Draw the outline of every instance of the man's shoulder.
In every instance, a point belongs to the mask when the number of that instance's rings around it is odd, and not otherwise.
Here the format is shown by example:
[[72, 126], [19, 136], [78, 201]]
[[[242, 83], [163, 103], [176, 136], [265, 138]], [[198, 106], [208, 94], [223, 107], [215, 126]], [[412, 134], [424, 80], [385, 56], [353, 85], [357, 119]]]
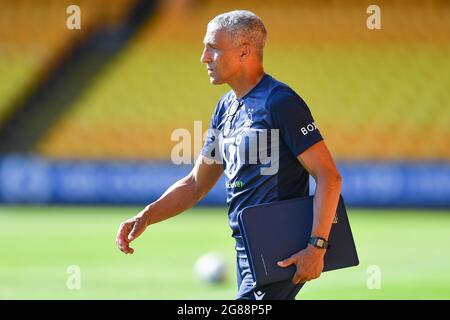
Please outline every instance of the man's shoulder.
[[292, 87], [286, 83], [279, 80], [271, 76], [270, 77], [270, 88], [271, 86], [270, 95], [278, 94], [276, 95], [298, 95]]
[[273, 79], [272, 87], [268, 95], [266, 104], [267, 108], [271, 109], [279, 105], [290, 104], [294, 103], [296, 104], [300, 103], [301, 104], [306, 104], [297, 92], [296, 92], [288, 85], [280, 81]]

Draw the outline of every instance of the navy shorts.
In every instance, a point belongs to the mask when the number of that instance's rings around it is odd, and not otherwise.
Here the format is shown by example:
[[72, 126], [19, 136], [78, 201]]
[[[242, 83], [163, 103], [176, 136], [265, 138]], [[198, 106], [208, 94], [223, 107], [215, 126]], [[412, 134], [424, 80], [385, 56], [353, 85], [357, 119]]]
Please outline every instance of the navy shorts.
[[295, 285], [289, 280], [266, 285], [258, 287], [254, 286], [254, 282], [249, 265], [248, 259], [243, 257], [237, 257], [237, 273], [238, 293], [236, 299], [241, 300], [294, 300], [299, 291], [303, 287], [304, 283]]

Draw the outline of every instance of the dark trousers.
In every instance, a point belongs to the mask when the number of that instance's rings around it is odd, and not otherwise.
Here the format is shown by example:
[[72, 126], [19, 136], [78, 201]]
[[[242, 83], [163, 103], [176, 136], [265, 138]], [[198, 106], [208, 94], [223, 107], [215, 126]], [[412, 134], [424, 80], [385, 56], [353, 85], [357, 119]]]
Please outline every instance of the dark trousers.
[[249, 265], [248, 258], [237, 257], [237, 273], [238, 293], [236, 298], [239, 300], [294, 300], [299, 291], [303, 287], [304, 283], [296, 285], [289, 280], [266, 285], [258, 287], [254, 286], [254, 282]]

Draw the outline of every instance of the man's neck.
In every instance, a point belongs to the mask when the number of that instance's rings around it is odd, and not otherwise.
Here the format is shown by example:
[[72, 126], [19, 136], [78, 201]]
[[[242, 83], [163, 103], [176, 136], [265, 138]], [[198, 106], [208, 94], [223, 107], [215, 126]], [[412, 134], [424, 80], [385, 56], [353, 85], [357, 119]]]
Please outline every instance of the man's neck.
[[239, 99], [246, 95], [249, 92], [259, 83], [265, 74], [264, 70], [262, 69], [252, 74], [245, 74], [233, 83], [229, 83], [230, 86], [234, 92], [237, 98]]

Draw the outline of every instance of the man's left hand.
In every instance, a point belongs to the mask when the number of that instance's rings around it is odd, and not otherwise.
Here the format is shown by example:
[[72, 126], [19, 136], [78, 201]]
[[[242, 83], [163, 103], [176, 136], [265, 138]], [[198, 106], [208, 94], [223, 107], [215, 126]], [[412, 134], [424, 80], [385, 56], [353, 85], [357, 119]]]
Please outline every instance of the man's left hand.
[[291, 281], [295, 284], [303, 283], [317, 278], [321, 275], [324, 265], [324, 257], [326, 249], [317, 248], [309, 244], [308, 247], [302, 250], [288, 258], [284, 260], [277, 263], [279, 267], [287, 267], [295, 263], [297, 270]]

